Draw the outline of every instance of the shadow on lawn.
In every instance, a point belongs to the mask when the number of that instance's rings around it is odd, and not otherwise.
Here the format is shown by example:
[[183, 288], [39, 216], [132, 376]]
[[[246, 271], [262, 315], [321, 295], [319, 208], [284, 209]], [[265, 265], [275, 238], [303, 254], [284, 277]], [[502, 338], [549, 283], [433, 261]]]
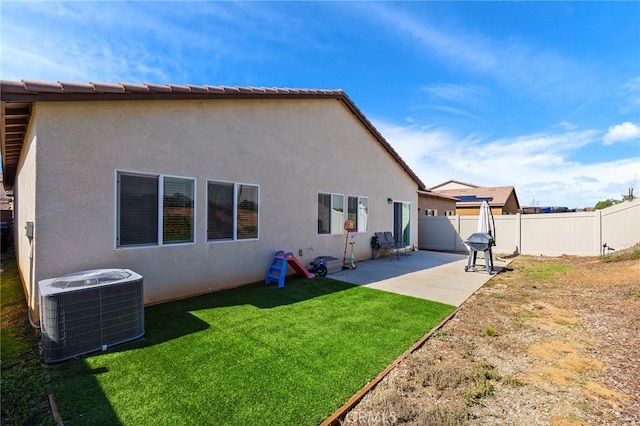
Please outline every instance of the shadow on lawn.
[[[145, 308], [145, 336], [135, 341], [109, 348], [107, 353], [116, 353], [146, 348], [208, 329], [210, 325], [192, 313], [197, 311], [244, 305], [252, 305], [260, 309], [271, 309], [350, 289], [355, 285], [324, 278], [316, 278], [312, 280], [295, 277], [289, 277], [284, 287], [280, 288], [273, 284], [256, 283], [181, 300], [156, 305]], [[102, 390], [97, 377], [110, 371], [108, 366], [92, 368], [85, 359], [99, 356], [103, 353], [96, 352], [81, 358], [49, 366], [60, 410], [66, 424], [81, 424], [92, 419], [101, 424], [117, 425], [121, 423], [108, 398]], [[65, 395], [77, 394], [78, 389], [82, 389], [82, 394], [89, 396], [88, 401]]]
[[155, 305], [145, 308], [145, 338], [109, 349], [109, 352], [116, 352], [151, 346], [159, 344], [194, 333], [208, 329], [211, 325], [191, 313], [196, 311], [244, 305], [252, 305], [260, 309], [269, 309], [292, 304], [350, 289], [357, 286], [351, 284], [330, 279], [317, 277], [311, 280], [297, 277], [289, 277], [284, 287], [279, 288], [274, 284], [256, 283], [206, 294], [186, 299]]

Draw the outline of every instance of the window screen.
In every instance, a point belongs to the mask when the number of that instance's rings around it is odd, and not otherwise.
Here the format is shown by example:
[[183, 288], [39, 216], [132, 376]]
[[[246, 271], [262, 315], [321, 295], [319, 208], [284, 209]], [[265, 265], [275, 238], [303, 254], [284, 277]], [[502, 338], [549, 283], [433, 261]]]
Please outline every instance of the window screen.
[[194, 180], [181, 178], [169, 177], [165, 177], [163, 181], [163, 244], [194, 242]]
[[208, 182], [208, 186], [207, 190], [208, 196], [207, 219], [207, 236], [208, 240], [229, 240], [234, 238], [234, 183], [212, 182]]
[[258, 238], [258, 187], [254, 185], [240, 184], [236, 186], [238, 191], [237, 200], [237, 239], [253, 239]]
[[158, 176], [146, 176], [122, 174], [118, 176], [119, 192], [119, 215], [117, 245], [122, 246], [149, 245], [158, 244]]
[[358, 232], [364, 232], [368, 231], [368, 197], [358, 197]]
[[348, 211], [347, 215], [349, 220], [353, 221], [355, 229], [358, 230], [358, 197], [354, 196], [349, 196], [347, 197], [348, 201]]
[[318, 234], [329, 234], [331, 222], [330, 223], [331, 211], [331, 194], [319, 193], [318, 196]]

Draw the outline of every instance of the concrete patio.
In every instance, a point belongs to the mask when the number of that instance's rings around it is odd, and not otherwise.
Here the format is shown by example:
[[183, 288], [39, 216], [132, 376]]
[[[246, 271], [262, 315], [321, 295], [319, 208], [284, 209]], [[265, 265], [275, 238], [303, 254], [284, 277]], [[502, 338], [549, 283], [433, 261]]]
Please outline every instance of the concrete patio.
[[[458, 307], [495, 275], [487, 274], [484, 268], [484, 260], [479, 256], [474, 271], [464, 272], [468, 259], [467, 255], [427, 251], [415, 251], [400, 255], [399, 260], [395, 255], [372, 260], [358, 262], [356, 270], [343, 270], [329, 275], [330, 278], [354, 284], [410, 296], [436, 301]], [[498, 260], [494, 254], [494, 269], [498, 274], [511, 260]]]

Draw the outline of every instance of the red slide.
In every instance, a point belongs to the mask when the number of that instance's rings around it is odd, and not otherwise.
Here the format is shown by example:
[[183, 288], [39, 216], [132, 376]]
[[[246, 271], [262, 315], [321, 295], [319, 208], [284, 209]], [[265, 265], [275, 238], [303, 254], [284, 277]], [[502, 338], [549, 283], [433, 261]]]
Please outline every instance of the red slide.
[[315, 275], [308, 271], [308, 270], [293, 253], [289, 252], [285, 256], [289, 265], [294, 269], [297, 274], [301, 276], [305, 276], [308, 278], [314, 278]]

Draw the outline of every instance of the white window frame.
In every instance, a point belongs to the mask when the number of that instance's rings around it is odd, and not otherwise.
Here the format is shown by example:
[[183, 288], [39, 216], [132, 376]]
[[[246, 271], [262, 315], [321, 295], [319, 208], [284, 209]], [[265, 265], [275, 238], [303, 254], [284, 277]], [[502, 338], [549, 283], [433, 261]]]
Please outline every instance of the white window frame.
[[[260, 205], [261, 203], [261, 190], [260, 185], [252, 183], [227, 181], [219, 179], [207, 179], [206, 192], [206, 215], [205, 238], [207, 242], [213, 244], [234, 242], [255, 241], [260, 240], [261, 219], [260, 221], [261, 211]], [[233, 185], [233, 210], [232, 238], [220, 239], [209, 239], [208, 235], [209, 225], [209, 214], [208, 210], [209, 206], [208, 191], [209, 183], [214, 183], [229, 184]], [[258, 207], [257, 222], [258, 231], [256, 238], [238, 238], [238, 199], [238, 187], [242, 185], [257, 187], [257, 203]]]
[[[114, 247], [118, 250], [124, 250], [144, 248], [186, 246], [184, 245], [196, 245], [197, 235], [197, 181], [195, 177], [180, 176], [176, 175], [154, 173], [115, 169], [114, 174], [114, 241]], [[120, 229], [120, 189], [119, 176], [126, 175], [154, 178], [158, 178], [158, 195], [157, 199], [158, 207], [158, 226], [156, 243], [135, 245], [119, 245]], [[163, 238], [163, 230], [164, 222], [163, 218], [164, 200], [164, 178], [174, 178], [194, 181], [193, 182], [193, 240], [191, 241], [172, 243], [164, 243]]]

